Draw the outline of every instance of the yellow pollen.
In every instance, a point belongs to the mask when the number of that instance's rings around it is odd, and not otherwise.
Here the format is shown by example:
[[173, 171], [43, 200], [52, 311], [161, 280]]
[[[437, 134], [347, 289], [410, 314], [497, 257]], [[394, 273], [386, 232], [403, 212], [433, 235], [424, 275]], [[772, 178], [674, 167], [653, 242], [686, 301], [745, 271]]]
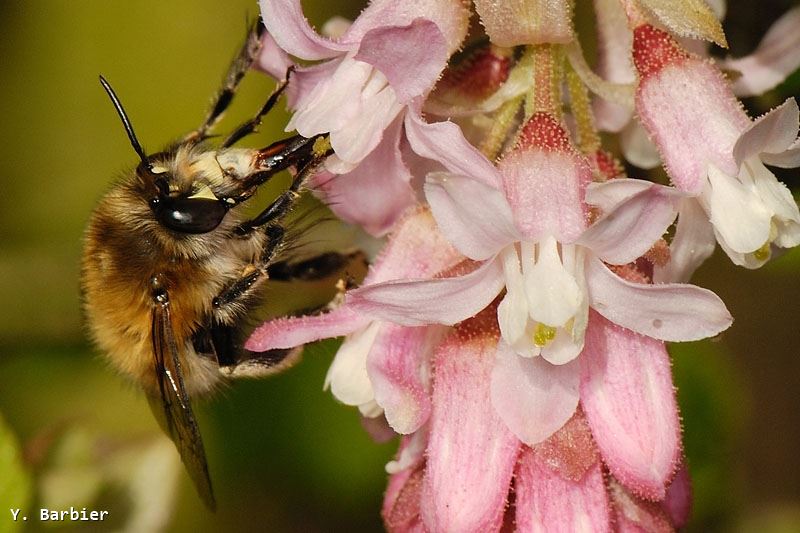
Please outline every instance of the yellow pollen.
[[771, 255], [770, 243], [766, 242], [763, 246], [753, 252], [753, 256], [756, 260], [761, 261], [765, 261], [769, 259]]
[[321, 138], [316, 139], [312, 148], [315, 156], [320, 156], [324, 155], [327, 151], [331, 149], [331, 145], [329, 137], [330, 136], [320, 137]]
[[533, 334], [533, 341], [536, 346], [541, 347], [545, 346], [555, 338], [557, 330], [555, 327], [548, 326], [542, 323], [538, 323], [535, 330]]

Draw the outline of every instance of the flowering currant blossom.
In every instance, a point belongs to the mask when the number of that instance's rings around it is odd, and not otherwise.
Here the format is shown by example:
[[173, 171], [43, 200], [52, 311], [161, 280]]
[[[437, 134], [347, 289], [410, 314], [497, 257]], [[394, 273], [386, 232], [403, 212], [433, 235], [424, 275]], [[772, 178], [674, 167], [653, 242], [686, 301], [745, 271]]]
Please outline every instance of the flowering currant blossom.
[[269, 34], [263, 64], [273, 64], [280, 53], [271, 44], [274, 40], [283, 52], [305, 60], [321, 61], [310, 66], [298, 68], [290, 79], [290, 106], [296, 110], [286, 129], [308, 137], [329, 132], [334, 154], [325, 162], [329, 174], [317, 178], [317, 187], [337, 214], [348, 221], [358, 223], [375, 235], [386, 233], [402, 212], [415, 203], [415, 193], [411, 185], [411, 173], [400, 152], [405, 130], [412, 130], [446, 144], [464, 142], [462, 137], [446, 127], [430, 128], [420, 117], [419, 108], [422, 98], [430, 91], [446, 65], [449, 55], [459, 47], [466, 33], [469, 12], [459, 0], [416, 0], [399, 3], [389, 0], [374, 0], [341, 36], [335, 39], [324, 38], [315, 33], [304, 18], [298, 0], [261, 0], [262, 15]]
[[[387, 465], [389, 480], [381, 514], [389, 532], [571, 531], [668, 531], [686, 524], [691, 504], [689, 473], [682, 456], [679, 416], [666, 342], [703, 339], [725, 330], [733, 321], [721, 300], [710, 291], [683, 283], [719, 242], [736, 263], [755, 267], [767, 260], [771, 246], [786, 248], [800, 243], [800, 213], [788, 192], [764, 166], [800, 166], [797, 105], [791, 100], [756, 121], [749, 118], [713, 62], [682, 50], [679, 37], [727, 44], [718, 18], [704, 1], [596, 0], [601, 77], [590, 70], [580, 48], [570, 0], [476, 0], [473, 5], [485, 33], [466, 36], [470, 4], [456, 0], [373, 1], [350, 26], [337, 22], [320, 38], [304, 20], [298, 0], [261, 0], [267, 30], [260, 67], [280, 77], [295, 57], [305, 61], [291, 76], [287, 93], [294, 115], [289, 125], [304, 136], [328, 134], [335, 153], [312, 185], [338, 215], [376, 235], [390, 235], [360, 287], [348, 289], [321, 315], [277, 319], [258, 327], [245, 346], [256, 351], [292, 347], [327, 337], [346, 336], [325, 380], [339, 400], [402, 436], [397, 458]], [[605, 148], [596, 124], [615, 132], [629, 123], [634, 111], [659, 150], [673, 187], [625, 177], [625, 170]], [[747, 87], [767, 87], [767, 65], [792, 33], [779, 24], [756, 51], [761, 69], [750, 66]], [[678, 225], [668, 245], [663, 235], [678, 216]], [[785, 76], [792, 61], [773, 60]], [[458, 57], [450, 58], [463, 41], [471, 43]]]
[[489, 176], [461, 176], [445, 173], [431, 175], [425, 189], [433, 214], [444, 234], [467, 257], [482, 263], [475, 271], [458, 278], [390, 282], [363, 287], [348, 294], [348, 303], [356, 308], [408, 326], [430, 323], [455, 324], [487, 306], [504, 287], [507, 291], [497, 310], [502, 337], [518, 354], [528, 357], [540, 355], [556, 366], [571, 361], [581, 352], [589, 307], [617, 323], [651, 337], [666, 340], [694, 340], [716, 334], [727, 327], [731, 319], [720, 300], [707, 290], [681, 285], [642, 286], [624, 281], [601, 262], [624, 265], [644, 254], [662, 234], [675, 214], [658, 196], [669, 193], [660, 190], [630, 198], [625, 208], [640, 213], [634, 233], [622, 233], [630, 221], [619, 217], [604, 218], [587, 231], [584, 191], [591, 177], [587, 162], [572, 150], [564, 129], [545, 113], [534, 115], [522, 130], [519, 147], [501, 160], [497, 173]]
[[[430, 409], [427, 393], [428, 381], [426, 366], [429, 350], [441, 335], [442, 328], [436, 326], [407, 328], [390, 324], [361, 313], [344, 304], [320, 315], [278, 319], [266, 323], [255, 331], [245, 345], [248, 350], [261, 351], [298, 346], [321, 339], [347, 335], [325, 379], [336, 398], [348, 405], [358, 406], [365, 416], [375, 417], [383, 413], [393, 429], [399, 433], [411, 433], [424, 423]], [[462, 261], [463, 257], [451, 247], [437, 230], [429, 211], [416, 207], [404, 216], [386, 247], [370, 269], [363, 283], [370, 284], [403, 277], [431, 277]]]
[[[747, 116], [719, 72], [709, 62], [687, 55], [669, 35], [648, 25], [636, 28], [634, 42], [634, 59], [641, 78], [637, 92], [637, 107], [643, 124], [653, 137], [663, 157], [673, 184], [687, 196], [682, 202], [676, 241], [676, 258], [670, 266], [673, 279], [684, 279], [712, 252], [714, 236], [734, 263], [751, 268], [760, 266], [770, 258], [770, 246], [788, 248], [800, 244], [800, 213], [787, 188], [776, 180], [764, 163], [787, 167], [800, 166], [800, 143], [796, 140], [799, 117], [797, 104], [792, 98], [775, 110], [753, 122]], [[714, 232], [704, 230], [704, 213], [710, 220]], [[630, 192], [641, 190], [642, 183], [628, 183]], [[702, 209], [694, 208], [688, 198], [695, 197]], [[621, 183], [607, 184], [622, 191]], [[693, 250], [693, 254], [682, 252], [688, 249]]]

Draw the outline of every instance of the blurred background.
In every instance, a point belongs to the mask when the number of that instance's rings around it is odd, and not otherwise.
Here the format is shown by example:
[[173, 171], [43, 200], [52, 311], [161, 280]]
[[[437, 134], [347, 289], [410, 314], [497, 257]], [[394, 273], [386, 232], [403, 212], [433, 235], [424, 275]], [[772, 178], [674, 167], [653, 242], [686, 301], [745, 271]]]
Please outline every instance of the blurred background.
[[[237, 383], [215, 399], [196, 405], [219, 503], [216, 515], [203, 509], [169, 442], [162, 436], [141, 394], [112, 372], [85, 339], [79, 302], [78, 281], [82, 232], [95, 203], [115, 177], [138, 161], [96, 76], [101, 72], [115, 87], [146, 149], [154, 150], [196, 126], [258, 7], [254, 0], [137, 1], [41, 0], [1, 3], [0, 81], [3, 142], [0, 148], [0, 440], [0, 532], [13, 530], [6, 508], [29, 509], [28, 531], [51, 528], [145, 531], [164, 526], [171, 531], [381, 531], [379, 512], [385, 481], [384, 465], [393, 455], [397, 443], [375, 444], [362, 428], [356, 410], [338, 404], [321, 388], [337, 342], [329, 341], [309, 348], [302, 363], [287, 373], [262, 381]], [[717, 340], [673, 346], [675, 379], [684, 422], [684, 442], [696, 494], [692, 531], [800, 531], [800, 253], [795, 249], [756, 272], [735, 268], [719, 253], [698, 272], [695, 282], [720, 294], [737, 321]], [[725, 27], [733, 56], [750, 53], [773, 19], [797, 3], [787, 0], [731, 1]], [[260, 106], [273, 85], [264, 75], [249, 75], [220, 131], [228, 130]], [[106, 523], [40, 523], [32, 514], [38, 507], [69, 508], [109, 509]], [[363, 5], [358, 1], [303, 1], [309, 19], [318, 27], [333, 14], [353, 19]], [[774, 92], [746, 102], [754, 116], [800, 93], [800, 77], [797, 73]], [[281, 111], [272, 114], [248, 145], [262, 146], [279, 137], [289, 115]], [[271, 287], [271, 298], [290, 310], [289, 294], [323, 294], [329, 287]], [[798, 172], [781, 174], [794, 191], [800, 189]]]

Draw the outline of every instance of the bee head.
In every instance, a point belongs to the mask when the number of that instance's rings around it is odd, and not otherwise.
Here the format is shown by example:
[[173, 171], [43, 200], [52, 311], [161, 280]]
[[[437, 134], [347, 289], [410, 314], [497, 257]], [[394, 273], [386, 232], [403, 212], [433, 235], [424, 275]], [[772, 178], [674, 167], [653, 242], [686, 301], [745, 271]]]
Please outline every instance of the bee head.
[[100, 75], [100, 81], [113, 103], [122, 121], [131, 144], [141, 161], [137, 168], [136, 173], [144, 182], [153, 184], [154, 194], [148, 202], [155, 217], [161, 225], [173, 231], [184, 234], [201, 234], [211, 232], [220, 225], [229, 208], [227, 203], [215, 197], [208, 185], [192, 186], [189, 191], [172, 190], [171, 183], [175, 179], [174, 172], [170, 167], [168, 154], [160, 153], [148, 157], [136, 136], [131, 123], [117, 95], [104, 77]]

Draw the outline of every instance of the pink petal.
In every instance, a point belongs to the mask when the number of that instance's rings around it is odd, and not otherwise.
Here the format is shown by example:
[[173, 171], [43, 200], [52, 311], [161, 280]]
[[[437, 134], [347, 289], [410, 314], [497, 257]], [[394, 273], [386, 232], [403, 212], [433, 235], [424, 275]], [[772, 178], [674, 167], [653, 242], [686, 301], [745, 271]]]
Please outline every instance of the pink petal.
[[784, 103], [757, 119], [741, 136], [735, 144], [733, 153], [737, 163], [741, 165], [746, 159], [764, 153], [779, 154], [787, 149], [797, 139], [798, 127], [800, 120], [800, 111], [794, 98], [789, 98]]
[[361, 426], [367, 433], [373, 441], [379, 444], [386, 443], [396, 438], [398, 435], [389, 425], [382, 414], [374, 417], [364, 416], [360, 417]]
[[716, 246], [716, 237], [707, 215], [696, 199], [685, 199], [680, 204], [675, 234], [670, 244], [670, 261], [663, 267], [656, 266], [653, 279], [655, 283], [686, 283], [701, 264], [710, 257]]
[[450, 121], [431, 123], [425, 122], [419, 114], [412, 112], [407, 112], [405, 122], [406, 134], [411, 147], [419, 155], [439, 162], [450, 172], [454, 174], [469, 176], [485, 183], [490, 186], [499, 187], [500, 179], [496, 168], [473, 146], [466, 139], [458, 126]]
[[637, 109], [642, 123], [658, 147], [673, 183], [680, 189], [692, 193], [699, 193], [705, 184], [706, 170], [709, 162], [730, 175], [738, 174], [738, 166], [733, 156], [733, 148], [740, 134], [750, 125], [750, 121], [720, 72], [709, 63], [694, 58], [675, 64], [671, 64], [644, 79], [639, 86], [636, 99]]
[[443, 235], [438, 231], [435, 220], [429, 210], [420, 207], [410, 210], [399, 220], [389, 240], [373, 263], [362, 285], [367, 286], [391, 280], [417, 278], [430, 278], [462, 261], [464, 257], [449, 244]]
[[526, 240], [537, 241], [548, 235], [555, 237], [557, 241], [569, 243], [577, 239], [586, 227], [586, 216], [584, 203], [585, 187], [591, 180], [591, 171], [586, 161], [573, 153], [553, 150], [529, 149], [510, 152], [498, 165], [507, 197], [513, 212], [516, 224]]
[[514, 225], [510, 208], [502, 192], [481, 182], [468, 177], [442, 173], [430, 174], [424, 188], [427, 199], [439, 227], [450, 242], [466, 256], [475, 260], [483, 260], [495, 255], [504, 247], [520, 239]]
[[634, 492], [646, 498], [660, 500], [664, 498], [667, 484], [676, 469], [680, 451], [680, 426], [671, 375], [669, 357], [663, 343], [631, 332], [612, 324], [597, 314], [592, 312], [587, 330], [584, 352], [579, 359], [581, 363], [581, 403], [601, 454], [612, 474]]
[[436, 24], [427, 19], [417, 18], [409, 26], [393, 26], [374, 29], [364, 34], [356, 59], [371, 64], [385, 75], [401, 103], [407, 103], [412, 99], [429, 91], [440, 75], [446, 65], [448, 56], [446, 43], [444, 37]]
[[739, 71], [742, 75], [733, 82], [733, 91], [740, 96], [753, 96], [761, 94], [775, 87], [800, 67], [800, 33], [798, 29], [800, 25], [800, 7], [795, 7], [788, 11], [773, 24], [753, 54], [737, 59], [729, 59], [723, 63], [724, 68]]
[[311, 28], [303, 14], [300, 0], [260, 0], [259, 3], [264, 23], [267, 29], [281, 48], [290, 54], [303, 59], [310, 60], [325, 59], [333, 57], [349, 49], [349, 47], [321, 37]]
[[367, 371], [373, 388], [375, 400], [384, 410], [384, 414], [389, 424], [397, 433], [408, 434], [417, 431], [426, 421], [430, 412], [427, 377], [429, 372], [428, 361], [435, 345], [443, 337], [444, 329], [436, 326], [410, 328], [388, 324], [384, 324], [373, 345], [367, 360]]
[[597, 207], [604, 212], [610, 212], [617, 206], [636, 195], [645, 191], [652, 187], [654, 183], [641, 179], [618, 178], [601, 183], [590, 183], [587, 187], [585, 200], [589, 204]]
[[288, 68], [294, 64], [286, 53], [277, 44], [271, 34], [267, 32], [263, 36], [261, 40], [261, 49], [255, 63], [254, 67], [265, 72], [277, 80], [283, 80], [286, 75]]
[[416, 197], [410, 183], [412, 177], [402, 159], [399, 148], [402, 122], [397, 120], [389, 127], [379, 145], [362, 160], [354, 170], [345, 174], [332, 176], [326, 181], [318, 181], [316, 191], [321, 192], [326, 202], [337, 215], [347, 222], [357, 224], [373, 235], [380, 236], [388, 232], [407, 209], [416, 203]]
[[612, 480], [609, 489], [615, 510], [616, 526], [615, 530], [619, 533], [674, 533], [675, 529], [672, 526], [667, 515], [656, 503], [643, 501], [632, 495], [621, 486]]
[[586, 264], [586, 277], [589, 288], [590, 306], [600, 314], [614, 323], [652, 338], [667, 341], [684, 341], [697, 340], [713, 336], [728, 328], [732, 322], [732, 317], [721, 300], [713, 292], [692, 285], [676, 284], [651, 285], [629, 282], [618, 277], [597, 259], [589, 259]]
[[273, 349], [289, 348], [326, 338], [342, 336], [350, 333], [365, 326], [372, 320], [368, 317], [362, 316], [346, 306], [342, 306], [327, 313], [286, 318], [279, 318], [265, 322], [254, 331], [244, 345], [245, 349], [257, 352], [261, 352]]
[[411, 468], [389, 476], [389, 483], [384, 498], [381, 514], [387, 530], [391, 533], [425, 533], [420, 517], [420, 498], [422, 490], [423, 469], [421, 465], [419, 468]]
[[762, 161], [766, 164], [782, 168], [795, 168], [800, 166], [800, 139], [798, 139], [785, 151], [778, 154], [772, 154], [764, 153], [761, 157]]
[[576, 480], [565, 478], [552, 468], [545, 458], [537, 454], [535, 450], [528, 448], [521, 453], [515, 479], [516, 509], [516, 532], [538, 532], [569, 533], [581, 531], [604, 532], [611, 532], [611, 514], [600, 462], [596, 461], [583, 477]]
[[653, 184], [647, 189], [622, 202], [587, 229], [577, 242], [587, 247], [606, 262], [619, 265], [631, 262], [643, 255], [662, 237], [677, 215], [677, 203], [683, 195], [674, 189]]
[[468, 8], [462, 3], [451, 0], [407, 0], [400, 2], [393, 0], [372, 0], [367, 7], [358, 17], [343, 36], [342, 41], [350, 43], [361, 42], [370, 30], [386, 26], [403, 26], [411, 24], [415, 19], [424, 18], [434, 23], [446, 40], [448, 55], [456, 51], [460, 46], [466, 34], [468, 27], [470, 13]]
[[460, 277], [413, 281], [392, 281], [363, 287], [350, 291], [347, 296], [347, 305], [361, 314], [407, 326], [415, 326], [429, 324], [440, 324], [453, 325], [476, 314], [487, 306], [497, 295], [505, 285], [502, 267], [497, 260], [491, 260], [484, 263], [474, 271]]
[[291, 76], [289, 85], [287, 89], [287, 103], [290, 109], [296, 110], [304, 108], [308, 106], [310, 97], [314, 88], [323, 81], [330, 78], [338, 68], [343, 59], [335, 59], [306, 67], [298, 67]]
[[434, 362], [435, 373], [432, 400], [431, 433], [427, 452], [428, 462], [423, 483], [422, 514], [426, 526], [432, 532], [484, 532], [497, 531], [501, 526], [512, 475], [520, 444], [496, 413], [491, 404], [489, 383], [497, 340], [496, 336], [482, 332], [479, 324], [467, 323], [452, 334], [436, 351]]
[[692, 492], [691, 481], [688, 470], [684, 461], [678, 469], [674, 477], [667, 490], [666, 496], [661, 505], [668, 515], [673, 526], [677, 528], [683, 528], [687, 523], [691, 514], [692, 502]]
[[546, 439], [564, 425], [573, 415], [578, 404], [579, 367], [576, 361], [561, 365], [554, 365], [539, 357], [521, 357], [503, 341], [497, 348], [496, 362], [491, 377], [491, 400], [496, 411], [508, 427], [520, 440], [529, 445], [538, 443]]
[[652, 169], [661, 165], [662, 161], [658, 149], [650, 138], [647, 132], [641, 124], [636, 120], [631, 120], [622, 130], [620, 134], [620, 140], [621, 150], [625, 159], [635, 166], [644, 169]]

